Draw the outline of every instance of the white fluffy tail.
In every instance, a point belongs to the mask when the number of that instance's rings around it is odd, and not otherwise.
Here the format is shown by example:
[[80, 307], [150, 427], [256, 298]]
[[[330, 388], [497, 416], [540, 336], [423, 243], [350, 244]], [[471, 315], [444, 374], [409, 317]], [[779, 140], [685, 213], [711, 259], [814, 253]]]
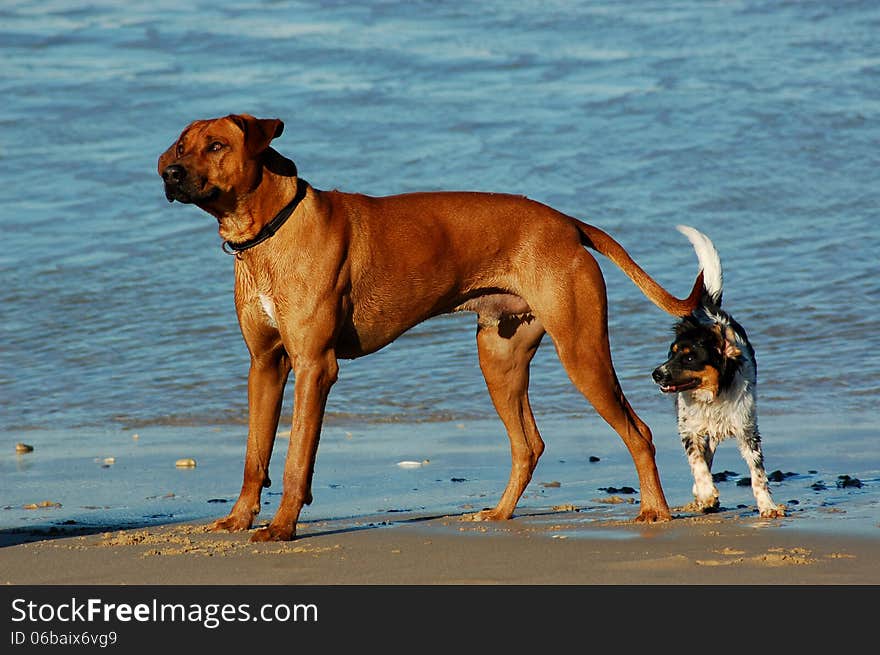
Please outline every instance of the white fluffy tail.
[[723, 278], [720, 258], [717, 251], [709, 237], [694, 228], [678, 224], [677, 229], [688, 238], [695, 250], [703, 273], [703, 280], [705, 291], [716, 304], [720, 304], [723, 287]]

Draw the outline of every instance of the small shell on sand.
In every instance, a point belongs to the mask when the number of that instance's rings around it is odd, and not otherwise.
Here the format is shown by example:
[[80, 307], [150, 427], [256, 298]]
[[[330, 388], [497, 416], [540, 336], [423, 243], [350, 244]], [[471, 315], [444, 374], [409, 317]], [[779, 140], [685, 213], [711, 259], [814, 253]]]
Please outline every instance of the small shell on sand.
[[15, 445], [16, 453], [21, 454], [33, 452], [34, 448], [33, 446], [20, 442]]
[[62, 507], [61, 503], [46, 500], [39, 503], [33, 503], [24, 505], [23, 508], [28, 510], [32, 510], [41, 508]]
[[179, 459], [174, 463], [177, 468], [196, 468], [196, 461], [192, 458], [183, 458]]

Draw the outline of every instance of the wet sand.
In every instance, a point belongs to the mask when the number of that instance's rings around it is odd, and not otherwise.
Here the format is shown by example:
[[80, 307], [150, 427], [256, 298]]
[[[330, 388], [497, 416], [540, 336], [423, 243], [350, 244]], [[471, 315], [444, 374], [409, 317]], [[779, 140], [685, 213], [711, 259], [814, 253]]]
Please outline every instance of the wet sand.
[[246, 533], [229, 534], [208, 532], [206, 523], [173, 525], [71, 536], [4, 533], [5, 541], [39, 539], [7, 546], [0, 551], [0, 583], [18, 585], [447, 585], [860, 585], [880, 583], [880, 539], [870, 536], [801, 528], [787, 520], [773, 522], [729, 511], [707, 516], [678, 515], [672, 522], [643, 526], [627, 521], [591, 522], [585, 525], [577, 510], [566, 509], [525, 514], [503, 523], [476, 523], [457, 517], [399, 516], [389, 523], [387, 515], [351, 520], [317, 521], [302, 525], [296, 542], [251, 544]]
[[[686, 510], [693, 478], [669, 428], [658, 430], [658, 462], [675, 519], [655, 526], [634, 524], [639, 499], [631, 459], [615, 438], [583, 438], [599, 429], [589, 421], [548, 421], [549, 449], [510, 522], [476, 523], [462, 518], [493, 503], [506, 480], [510, 458], [495, 421], [461, 425], [380, 425], [352, 434], [331, 427], [324, 439], [315, 478], [315, 502], [302, 513], [297, 540], [288, 543], [250, 544], [247, 533], [211, 533], [206, 526], [229, 511], [238, 485], [242, 448], [237, 427], [224, 432], [169, 429], [142, 432], [139, 439], [111, 434], [81, 453], [65, 439], [43, 439], [36, 450], [7, 465], [11, 486], [0, 524], [0, 584], [25, 585], [576, 585], [744, 585], [755, 584], [880, 585], [880, 485], [875, 460], [863, 456], [875, 446], [877, 430], [873, 422], [843, 427], [769, 416], [767, 447], [774, 499], [788, 507], [785, 519], [760, 519], [749, 487], [738, 483], [743, 464], [733, 444], [724, 444], [715, 458], [723, 511], [704, 515]], [[273, 516], [281, 495], [273, 488], [266, 493], [258, 525]], [[182, 453], [197, 458], [199, 467], [179, 470], [173, 463]], [[107, 468], [91, 460], [98, 451], [117, 456]], [[276, 456], [273, 479], [280, 479], [284, 458]], [[404, 459], [427, 464], [401, 468]]]

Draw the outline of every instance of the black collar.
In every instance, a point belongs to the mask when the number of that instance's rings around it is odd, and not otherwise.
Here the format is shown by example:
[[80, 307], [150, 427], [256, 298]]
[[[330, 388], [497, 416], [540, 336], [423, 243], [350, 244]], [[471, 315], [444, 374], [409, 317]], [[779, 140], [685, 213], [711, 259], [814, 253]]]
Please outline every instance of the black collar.
[[305, 196], [309, 185], [304, 179], [300, 178], [297, 181], [297, 189], [293, 198], [285, 207], [280, 210], [270, 222], [265, 225], [255, 237], [249, 240], [236, 243], [229, 241], [224, 241], [222, 245], [223, 251], [231, 255], [239, 253], [249, 249], [271, 238], [281, 227], [287, 220]]

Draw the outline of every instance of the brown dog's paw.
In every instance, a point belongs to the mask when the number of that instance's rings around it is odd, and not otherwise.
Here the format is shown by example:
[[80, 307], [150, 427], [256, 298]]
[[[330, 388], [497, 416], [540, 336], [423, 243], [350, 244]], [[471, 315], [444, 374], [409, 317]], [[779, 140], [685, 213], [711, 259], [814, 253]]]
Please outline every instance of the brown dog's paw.
[[295, 532], [292, 528], [279, 527], [272, 524], [267, 526], [259, 529], [251, 536], [249, 541], [255, 543], [261, 542], [284, 541], [294, 540]]
[[235, 532], [244, 531], [250, 529], [253, 519], [253, 515], [249, 514], [248, 515], [234, 514], [230, 513], [227, 517], [215, 521], [210, 527], [210, 531], [222, 531]]
[[476, 522], [489, 521], [500, 521], [509, 519], [511, 515], [500, 511], [496, 509], [485, 509], [475, 513], [466, 515], [462, 517], [463, 520]]
[[641, 510], [641, 511], [635, 520], [638, 523], [654, 523], [670, 521], [672, 517], [670, 512], [668, 510], [664, 511], [646, 508]]

